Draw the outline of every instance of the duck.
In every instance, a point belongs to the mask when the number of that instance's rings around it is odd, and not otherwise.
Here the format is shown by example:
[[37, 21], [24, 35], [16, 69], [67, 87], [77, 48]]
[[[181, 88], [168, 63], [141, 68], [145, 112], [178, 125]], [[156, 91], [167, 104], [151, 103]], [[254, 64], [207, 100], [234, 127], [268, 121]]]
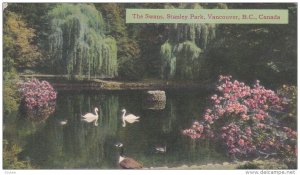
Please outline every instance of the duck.
[[166, 146], [155, 146], [156, 153], [166, 153], [167, 149]]
[[62, 125], [62, 126], [67, 124], [68, 120], [66, 119], [64, 120], [59, 121], [59, 124]]
[[96, 106], [94, 109], [95, 114], [91, 113], [88, 113], [81, 117], [81, 120], [89, 123], [94, 122], [94, 125], [97, 126], [98, 126], [98, 109]]
[[123, 121], [122, 126], [124, 127], [126, 126], [126, 122], [131, 123], [139, 122], [139, 118], [141, 117], [137, 116], [134, 116], [136, 115], [130, 114], [126, 115], [126, 109], [122, 109], [122, 114], [123, 112], [122, 119], [122, 123]]
[[126, 169], [142, 169], [143, 167], [143, 165], [137, 161], [132, 158], [128, 157], [125, 157], [124, 154], [124, 148], [122, 143], [118, 143], [115, 145], [119, 150], [119, 155], [118, 164], [121, 168]]

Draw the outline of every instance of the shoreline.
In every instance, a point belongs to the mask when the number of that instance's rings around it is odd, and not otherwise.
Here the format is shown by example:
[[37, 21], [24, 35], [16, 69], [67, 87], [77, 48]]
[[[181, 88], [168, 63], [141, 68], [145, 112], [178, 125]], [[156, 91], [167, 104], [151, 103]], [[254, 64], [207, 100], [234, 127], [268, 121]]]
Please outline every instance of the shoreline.
[[65, 75], [34, 75], [20, 74], [19, 76], [22, 78], [34, 78], [46, 80], [52, 84], [54, 88], [60, 91], [86, 91], [93, 90], [91, 91], [108, 90], [116, 91], [125, 90], [168, 90], [172, 89], [176, 90], [181, 89], [192, 90], [194, 89], [209, 90], [213, 89], [213, 84], [210, 82], [204, 82], [188, 81], [172, 80], [168, 81], [164, 80], [151, 79], [140, 81], [122, 81], [112, 80], [98, 79], [94, 78], [89, 80], [88, 79], [78, 80], [68, 80]]
[[286, 169], [290, 169], [283, 163], [279, 161], [281, 160], [275, 159], [268, 159], [270, 160], [265, 159], [267, 160], [262, 160], [242, 161], [229, 162], [215, 163], [203, 164], [183, 165], [171, 167], [166, 166], [158, 167], [148, 167], [144, 169], [155, 170], [236, 170], [241, 169], [239, 170], [256, 169], [262, 170], [267, 169], [279, 170]]

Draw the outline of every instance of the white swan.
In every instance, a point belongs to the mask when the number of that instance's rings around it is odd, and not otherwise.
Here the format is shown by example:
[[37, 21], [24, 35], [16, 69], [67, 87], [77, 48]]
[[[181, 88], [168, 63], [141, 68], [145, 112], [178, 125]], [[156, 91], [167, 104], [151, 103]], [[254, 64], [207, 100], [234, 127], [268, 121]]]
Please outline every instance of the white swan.
[[94, 125], [97, 126], [98, 126], [98, 109], [96, 106], [94, 110], [95, 112], [95, 114], [91, 113], [88, 113], [83, 116], [82, 116], [81, 120], [89, 123], [94, 121]]
[[124, 127], [126, 126], [126, 122], [131, 123], [139, 122], [139, 118], [141, 117], [137, 116], [136, 116], [132, 114], [124, 115], [126, 114], [126, 110], [124, 109], [121, 111], [123, 112], [122, 119], [123, 123], [122, 126]]

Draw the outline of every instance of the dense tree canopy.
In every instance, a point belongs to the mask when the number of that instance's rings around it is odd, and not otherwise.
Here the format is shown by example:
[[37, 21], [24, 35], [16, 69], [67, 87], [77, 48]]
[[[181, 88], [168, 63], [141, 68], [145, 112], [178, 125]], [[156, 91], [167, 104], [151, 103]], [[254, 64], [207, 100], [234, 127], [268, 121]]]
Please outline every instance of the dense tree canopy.
[[[209, 71], [209, 77], [215, 77], [221, 74], [230, 74], [250, 82], [256, 79], [262, 80], [268, 84], [273, 85], [279, 84], [284, 82], [295, 84], [297, 68], [296, 64], [297, 56], [297, 38], [296, 40], [297, 32], [297, 19], [296, 15], [297, 10], [294, 4], [260, 4], [260, 6], [249, 4], [249, 8], [261, 8], [265, 9], [269, 8], [284, 9], [289, 9], [289, 24], [273, 25], [220, 25], [217, 30], [217, 38], [208, 49], [206, 60], [206, 67], [209, 69], [214, 69], [214, 71]], [[229, 8], [246, 8], [241, 4], [230, 4]]]
[[136, 40], [129, 38], [125, 21], [125, 7], [121, 4], [115, 4], [111, 3], [109, 4], [95, 4], [96, 8], [100, 10], [104, 17], [106, 24], [105, 28], [106, 34], [114, 37], [117, 41], [118, 52], [117, 53], [118, 57], [119, 69], [119, 77], [128, 79], [132, 80], [141, 78], [142, 67], [139, 63], [140, 55], [140, 49], [138, 45]]
[[74, 5], [72, 4], [62, 4], [50, 11], [48, 15], [49, 17], [51, 27], [48, 39], [49, 45], [50, 58], [52, 62], [53, 68], [57, 73], [66, 73], [69, 75], [84, 75], [89, 77], [93, 76], [98, 77], [115, 77], [117, 74], [117, 46], [114, 38], [104, 36], [104, 22], [101, 13], [99, 13], [93, 5], [79, 4]]
[[[220, 74], [231, 74], [242, 80], [251, 81], [258, 78], [266, 82], [276, 86], [282, 83], [296, 84], [297, 36], [297, 10], [296, 5], [291, 3], [279, 4], [244, 4], [234, 3], [220, 4], [216, 3], [204, 4], [194, 3], [190, 4], [166, 3], [119, 4], [115, 3], [96, 3], [89, 4], [11, 4], [5, 9], [4, 18], [4, 69], [17, 68], [19, 72], [29, 68], [34, 71], [49, 74], [66, 74], [116, 78], [128, 80], [135, 80], [147, 78], [162, 79], [191, 79], [195, 81], [213, 79]], [[185, 8], [189, 9], [206, 8], [223, 8], [233, 9], [240, 8], [267, 9], [272, 8], [289, 10], [289, 25], [252, 25], [176, 24], [127, 24], [125, 20], [126, 8]]]
[[42, 58], [41, 54], [38, 49], [38, 48], [33, 42], [35, 35], [35, 29], [28, 27], [27, 23], [23, 20], [21, 16], [13, 12], [6, 12], [4, 18], [5, 22], [4, 23], [4, 43], [3, 47], [4, 53], [4, 71], [8, 71], [13, 68], [22, 69], [27, 68], [31, 68], [35, 66], [40, 62]]

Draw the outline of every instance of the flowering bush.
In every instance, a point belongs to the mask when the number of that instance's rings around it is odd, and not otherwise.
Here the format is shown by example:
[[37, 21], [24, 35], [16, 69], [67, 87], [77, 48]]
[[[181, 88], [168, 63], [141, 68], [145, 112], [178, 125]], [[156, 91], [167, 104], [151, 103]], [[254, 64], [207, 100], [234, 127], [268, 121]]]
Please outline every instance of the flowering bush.
[[23, 83], [20, 88], [21, 97], [23, 100], [27, 108], [32, 109], [36, 107], [41, 107], [47, 105], [48, 105], [49, 102], [53, 102], [56, 99], [57, 95], [57, 94], [49, 82], [45, 81], [40, 82], [40, 81], [36, 79], [33, 79]]
[[54, 112], [55, 108], [55, 102], [57, 95], [57, 94], [49, 82], [45, 81], [40, 82], [40, 81], [36, 79], [33, 79], [26, 82], [22, 83], [19, 90], [21, 95], [22, 101], [22, 106], [21, 106], [25, 113], [27, 117], [35, 121], [42, 121], [46, 119]]
[[285, 98], [278, 96], [274, 91], [263, 88], [258, 80], [252, 88], [237, 80], [233, 81], [230, 76], [220, 76], [217, 88], [219, 95], [216, 94], [211, 97], [212, 102], [212, 106], [206, 110], [201, 121], [197, 121], [193, 123], [192, 127], [183, 131], [183, 134], [189, 136], [193, 139], [204, 138], [208, 138], [220, 140], [222, 144], [226, 147], [229, 154], [234, 157], [240, 158], [252, 155], [268, 157], [271, 156], [282, 156], [291, 157], [296, 156], [296, 145], [297, 133], [290, 128], [281, 126], [277, 119], [279, 115], [283, 115], [283, 109], [287, 104]]

